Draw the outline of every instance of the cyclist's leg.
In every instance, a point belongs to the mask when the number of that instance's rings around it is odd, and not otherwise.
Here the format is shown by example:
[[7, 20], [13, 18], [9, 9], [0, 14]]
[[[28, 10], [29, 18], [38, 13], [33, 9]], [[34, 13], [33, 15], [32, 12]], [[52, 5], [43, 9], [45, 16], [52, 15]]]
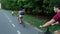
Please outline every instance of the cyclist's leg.
[[20, 15], [19, 20], [21, 25], [22, 22], [23, 24], [23, 15]]
[[24, 25], [22, 26], [25, 27], [25, 25], [23, 19], [23, 15], [20, 15], [20, 24]]
[[60, 34], [60, 30], [56, 30], [58, 31], [54, 31], [54, 34]]
[[20, 18], [21, 23], [23, 23], [23, 17]]

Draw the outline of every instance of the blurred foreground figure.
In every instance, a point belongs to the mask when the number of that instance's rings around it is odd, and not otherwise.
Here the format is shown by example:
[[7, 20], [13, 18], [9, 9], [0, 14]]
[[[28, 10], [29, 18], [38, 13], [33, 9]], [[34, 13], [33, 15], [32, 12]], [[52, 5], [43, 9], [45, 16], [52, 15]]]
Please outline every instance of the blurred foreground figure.
[[[40, 25], [41, 29], [42, 27], [46, 27], [52, 24], [52, 25], [57, 24], [60, 26], [60, 3], [56, 3], [58, 4], [54, 5], [54, 10], [56, 14], [51, 20], [47, 22], [43, 25]], [[54, 31], [54, 34], [60, 34], [60, 30], [56, 30], [58, 31]]]

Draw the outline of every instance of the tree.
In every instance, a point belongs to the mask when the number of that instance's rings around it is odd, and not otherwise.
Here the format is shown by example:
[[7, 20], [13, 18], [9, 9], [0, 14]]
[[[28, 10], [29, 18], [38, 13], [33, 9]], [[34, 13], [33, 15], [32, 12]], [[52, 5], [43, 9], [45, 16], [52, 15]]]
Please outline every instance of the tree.
[[18, 9], [23, 8], [27, 11], [25, 12], [34, 13], [40, 13], [45, 14], [43, 13], [50, 14], [54, 14], [53, 8], [54, 4], [57, 4], [55, 3], [60, 2], [60, 0], [2, 0], [2, 7], [3, 9], [16, 10], [20, 10]]

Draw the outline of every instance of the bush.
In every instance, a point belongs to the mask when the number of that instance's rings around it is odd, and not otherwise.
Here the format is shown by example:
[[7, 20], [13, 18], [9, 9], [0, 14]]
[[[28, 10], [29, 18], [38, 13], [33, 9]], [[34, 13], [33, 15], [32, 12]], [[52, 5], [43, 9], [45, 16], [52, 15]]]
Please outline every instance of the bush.
[[38, 7], [36, 8], [32, 11], [32, 12], [36, 14], [41, 12], [41, 11]]
[[[42, 12], [42, 13], [47, 13], [47, 14], [54, 14], [53, 8], [54, 4], [56, 4], [57, 2], [60, 2], [60, 0], [2, 0], [2, 7], [3, 9], [9, 9], [9, 10], [19, 10], [20, 8], [25, 8], [26, 10], [30, 10], [31, 13], [39, 13], [39, 12]], [[47, 12], [44, 12], [43, 10], [47, 11]], [[38, 6], [39, 8], [37, 8]], [[37, 9], [36, 8], [37, 8]], [[42, 11], [41, 10], [42, 10]], [[29, 11], [28, 12], [29, 12]], [[43, 12], [42, 11], [43, 11]]]
[[48, 12], [45, 13], [50, 14], [54, 14], [54, 12], [53, 8], [56, 3], [60, 2], [60, 0], [44, 0], [43, 3], [45, 5], [41, 6]]
[[20, 8], [20, 2], [22, 1], [18, 2], [20, 0], [16, 1], [18, 0], [2, 0], [2, 7], [3, 9], [14, 10], [19, 10]]

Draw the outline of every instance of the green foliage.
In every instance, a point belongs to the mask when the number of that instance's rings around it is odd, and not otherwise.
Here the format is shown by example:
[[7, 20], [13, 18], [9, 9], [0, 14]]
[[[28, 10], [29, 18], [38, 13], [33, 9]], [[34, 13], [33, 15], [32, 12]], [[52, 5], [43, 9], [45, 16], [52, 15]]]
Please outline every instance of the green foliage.
[[40, 13], [42, 11], [38, 8], [40, 7], [35, 8], [32, 12], [35, 13]]
[[43, 3], [44, 4], [43, 7], [46, 11], [48, 11], [49, 14], [53, 14], [54, 12], [53, 8], [56, 3], [60, 2], [60, 0], [44, 0]]
[[14, 10], [18, 10], [20, 7], [19, 2], [16, 0], [3, 0], [2, 3], [2, 8], [5, 9]]
[[[57, 4], [55, 3], [60, 2], [60, 0], [2, 0], [2, 8], [12, 10], [19, 10], [21, 8], [25, 8], [26, 10], [26, 7], [28, 11], [28, 9], [32, 9], [31, 13], [32, 12], [36, 13], [37, 11], [37, 13], [42, 12], [39, 10], [44, 10], [48, 12], [44, 12], [48, 14], [49, 12], [49, 14], [53, 14], [54, 13], [53, 8], [54, 4]], [[37, 8], [38, 7], [40, 8]]]

